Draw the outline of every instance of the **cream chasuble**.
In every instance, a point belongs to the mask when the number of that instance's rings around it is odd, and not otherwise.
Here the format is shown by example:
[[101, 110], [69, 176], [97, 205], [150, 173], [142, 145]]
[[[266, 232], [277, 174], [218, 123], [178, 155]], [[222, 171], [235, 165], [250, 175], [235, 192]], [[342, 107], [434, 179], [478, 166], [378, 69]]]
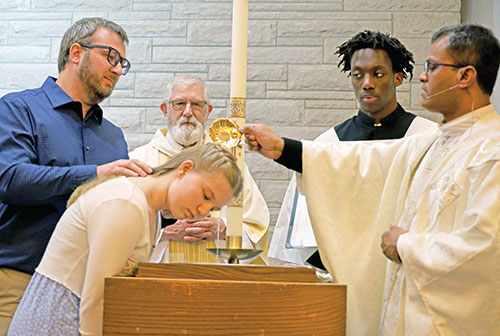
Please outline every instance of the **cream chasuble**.
[[[500, 335], [500, 259], [499, 254], [500, 190], [500, 119], [491, 104], [441, 126], [439, 130], [429, 130], [414, 136], [389, 143], [372, 143], [360, 142], [322, 144], [303, 142], [303, 175], [298, 187], [306, 196], [314, 232], [323, 261], [329, 272], [340, 282], [348, 285], [347, 329], [350, 335]], [[381, 235], [392, 223], [410, 231], [400, 236], [397, 247], [403, 264], [387, 261], [380, 248]]]
[[[264, 199], [245, 165], [244, 176], [243, 227], [243, 248], [253, 248], [265, 250], [252, 263], [262, 264], [267, 262], [267, 232], [269, 224], [269, 212]], [[203, 244], [180, 241], [169, 240], [165, 240], [158, 243], [151, 256], [150, 261], [155, 262], [198, 263], [207, 263], [222, 262], [222, 259], [217, 259], [205, 250], [207, 248], [214, 248], [217, 244], [213, 241]], [[158, 129], [153, 138], [149, 143], [136, 149], [128, 155], [129, 157], [141, 160], [154, 167], [166, 162], [173, 155], [184, 149], [167, 133], [167, 129]], [[215, 216], [225, 217], [223, 208], [219, 214], [212, 214]], [[218, 245], [223, 248], [225, 247], [225, 241], [220, 241]], [[209, 135], [205, 135], [205, 142], [210, 141]]]
[[[291, 179], [285, 194], [278, 218], [277, 218], [269, 248], [268, 256], [271, 258], [271, 264], [279, 264], [294, 263], [302, 266], [307, 260], [317, 249], [317, 244], [315, 240], [303, 195], [295, 195], [296, 191], [296, 178], [294, 174]], [[406, 131], [404, 137], [411, 136], [424, 129], [436, 127], [435, 123], [429, 120], [416, 116]], [[340, 141], [335, 131], [334, 126], [323, 133], [314, 140], [316, 142], [333, 142]], [[402, 129], [401, 124], [391, 124], [391, 127]], [[294, 241], [295, 237], [301, 238], [299, 242]], [[296, 207], [294, 209], [294, 203], [296, 203]], [[362, 133], [360, 128], [359, 134]]]

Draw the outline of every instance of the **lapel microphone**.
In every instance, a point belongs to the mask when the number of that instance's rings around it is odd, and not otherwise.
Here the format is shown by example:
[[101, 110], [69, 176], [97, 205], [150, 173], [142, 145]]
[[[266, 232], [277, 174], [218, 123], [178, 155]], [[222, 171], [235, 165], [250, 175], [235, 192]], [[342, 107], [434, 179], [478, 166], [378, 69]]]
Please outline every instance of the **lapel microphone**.
[[431, 95], [428, 95], [424, 98], [431, 98], [433, 97], [441, 94], [454, 89], [460, 85], [458, 84], [455, 85], [439, 92], [435, 93]]

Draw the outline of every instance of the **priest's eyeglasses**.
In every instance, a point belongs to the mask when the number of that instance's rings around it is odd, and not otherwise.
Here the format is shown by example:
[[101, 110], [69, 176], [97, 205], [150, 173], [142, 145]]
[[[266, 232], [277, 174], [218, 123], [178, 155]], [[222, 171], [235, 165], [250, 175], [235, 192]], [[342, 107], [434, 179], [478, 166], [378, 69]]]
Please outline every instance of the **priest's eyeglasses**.
[[439, 66], [447, 66], [455, 68], [461, 68], [465, 66], [461, 65], [450, 64], [444, 63], [432, 62], [428, 60], [424, 62], [424, 72], [427, 76], [430, 70], [430, 72], [431, 72], [437, 68]]
[[115, 49], [109, 46], [90, 44], [85, 44], [79, 43], [81, 47], [88, 48], [108, 49], [107, 60], [112, 66], [117, 66], [115, 65], [121, 64], [122, 70], [122, 75], [126, 75], [129, 71], [131, 66], [130, 62], [125, 58], [121, 57], [120, 53]]
[[185, 110], [187, 105], [189, 104], [192, 110], [198, 112], [202, 111], [205, 107], [207, 103], [206, 101], [202, 100], [196, 100], [188, 101], [190, 102], [180, 99], [176, 99], [178, 100], [172, 100], [168, 102], [172, 105], [172, 108], [176, 111], [183, 111]]

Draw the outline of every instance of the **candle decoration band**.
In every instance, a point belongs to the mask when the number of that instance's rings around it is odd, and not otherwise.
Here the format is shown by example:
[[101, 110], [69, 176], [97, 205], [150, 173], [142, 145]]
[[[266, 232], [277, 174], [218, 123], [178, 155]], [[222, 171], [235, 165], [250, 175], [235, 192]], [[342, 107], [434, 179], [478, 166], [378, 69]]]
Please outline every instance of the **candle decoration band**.
[[235, 118], [243, 118], [243, 120], [246, 116], [246, 98], [240, 97], [232, 97], [231, 100], [231, 106], [230, 117]]

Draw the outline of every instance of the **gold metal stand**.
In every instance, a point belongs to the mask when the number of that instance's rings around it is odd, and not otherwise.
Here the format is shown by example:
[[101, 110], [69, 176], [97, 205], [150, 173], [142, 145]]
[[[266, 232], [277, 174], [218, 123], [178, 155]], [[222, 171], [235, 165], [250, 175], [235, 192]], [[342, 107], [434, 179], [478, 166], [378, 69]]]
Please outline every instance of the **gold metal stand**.
[[222, 257], [223, 259], [227, 259], [229, 264], [239, 264], [239, 261], [252, 258], [260, 254], [262, 250], [251, 249], [247, 249], [241, 248], [242, 244], [242, 236], [227, 236], [227, 248], [207, 248], [206, 250], [213, 255], [216, 256]]
[[[242, 134], [238, 132], [239, 126], [229, 118], [220, 118], [214, 121], [213, 121], [209, 129], [210, 136], [214, 142], [230, 150], [235, 158], [236, 160], [236, 148], [241, 145]], [[242, 248], [242, 236], [232, 236], [226, 237], [226, 248], [207, 248], [206, 250], [213, 255], [225, 259], [227, 259], [229, 264], [239, 264], [239, 261], [255, 257], [260, 254], [263, 250], [247, 249]], [[233, 205], [243, 207], [241, 194], [235, 201]]]

